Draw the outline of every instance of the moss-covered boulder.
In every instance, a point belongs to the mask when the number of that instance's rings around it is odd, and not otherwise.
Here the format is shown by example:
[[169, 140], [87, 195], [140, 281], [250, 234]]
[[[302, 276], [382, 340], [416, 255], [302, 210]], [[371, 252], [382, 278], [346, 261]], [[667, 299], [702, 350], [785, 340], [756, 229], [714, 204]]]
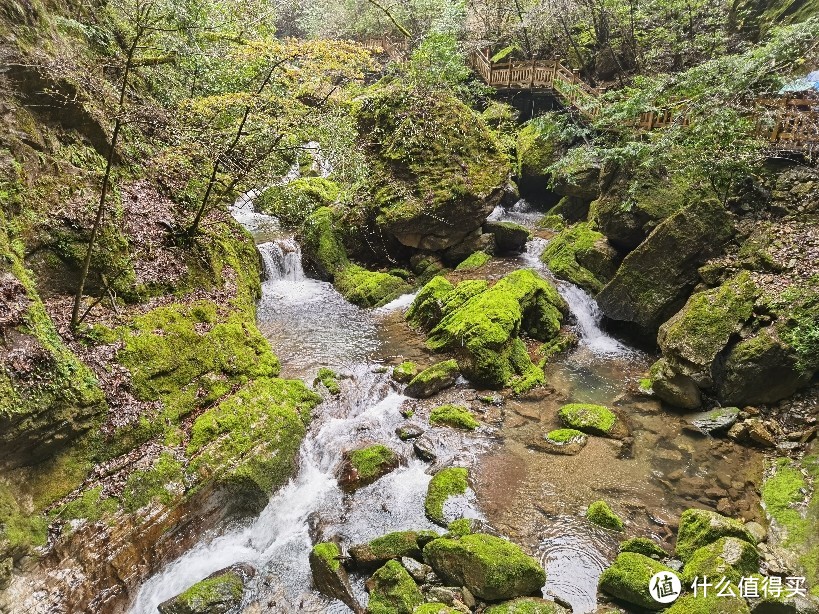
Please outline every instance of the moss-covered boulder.
[[547, 188], [551, 176], [548, 168], [560, 159], [565, 152], [567, 144], [562, 135], [562, 123], [557, 114], [545, 114], [527, 123], [518, 133], [515, 150], [517, 155], [516, 168], [517, 179], [521, 195], [532, 202], [553, 203], [560, 199]]
[[160, 614], [227, 614], [236, 610], [241, 603], [244, 591], [245, 583], [255, 575], [255, 571], [252, 566], [245, 564], [239, 564], [216, 572], [188, 589], [179, 595], [162, 603], [158, 607]]
[[444, 603], [434, 602], [428, 602], [416, 607], [413, 612], [413, 614], [459, 614], [460, 611], [452, 608]]
[[445, 510], [446, 501], [452, 497], [465, 494], [469, 487], [467, 469], [458, 467], [444, 468], [437, 472], [429, 483], [425, 499], [425, 511], [428, 518], [441, 526], [447, 526], [448, 519]]
[[742, 272], [717, 288], [697, 293], [690, 297], [683, 308], [659, 328], [657, 340], [665, 359], [675, 372], [689, 376], [703, 389], [711, 388], [714, 384], [713, 364], [716, 358], [752, 315], [755, 300], [759, 292], [747, 272]]
[[499, 253], [518, 253], [524, 250], [526, 242], [529, 240], [530, 232], [527, 228], [513, 222], [499, 221], [488, 221], [483, 226], [483, 232], [487, 234], [493, 234], [496, 247]]
[[543, 372], [532, 363], [525, 346], [519, 338], [522, 333], [541, 340], [549, 340], [558, 333], [566, 307], [553, 285], [539, 277], [532, 270], [520, 270], [509, 274], [490, 287], [485, 282], [477, 280], [464, 281], [454, 288], [433, 280], [435, 288], [422, 290], [408, 313], [410, 321], [430, 320], [424, 314], [439, 313], [441, 318], [430, 330], [427, 346], [434, 351], [448, 351], [454, 354], [464, 375], [477, 384], [492, 387], [514, 386], [521, 390], [543, 381]]
[[431, 411], [429, 420], [431, 424], [439, 425], [443, 425], [466, 430], [473, 430], [480, 426], [480, 422], [476, 419], [474, 415], [467, 407], [453, 404], [447, 404], [435, 408]]
[[360, 134], [366, 135], [366, 151], [372, 165], [372, 202], [366, 204], [381, 231], [396, 238], [402, 245], [429, 250], [442, 250], [459, 243], [469, 234], [479, 228], [503, 196], [503, 189], [511, 169], [498, 142], [481, 117], [453, 96], [406, 88], [402, 85], [380, 85], [357, 101], [355, 113]]
[[690, 557], [682, 570], [681, 579], [690, 585], [697, 577], [728, 578], [733, 584], [738, 584], [742, 578], [759, 572], [759, 554], [755, 546], [746, 541], [732, 537], [725, 537], [698, 549]]
[[407, 383], [413, 379], [419, 372], [418, 366], [413, 361], [405, 361], [395, 366], [392, 371], [392, 379], [401, 383]]
[[573, 403], [561, 407], [558, 413], [561, 420], [568, 428], [594, 435], [607, 436], [612, 436], [617, 433], [619, 420], [616, 414], [608, 408], [600, 405], [581, 403]]
[[664, 608], [664, 605], [654, 600], [650, 592], [650, 580], [656, 573], [665, 572], [674, 573], [670, 568], [644, 555], [632, 552], [623, 552], [618, 555], [613, 564], [604, 571], [599, 580], [599, 589], [618, 600], [648, 610], [656, 611]]
[[578, 430], [569, 428], [563, 428], [550, 431], [544, 437], [543, 441], [538, 443], [535, 447], [555, 454], [574, 455], [580, 452], [586, 445], [588, 441], [588, 435]]
[[426, 398], [454, 385], [459, 375], [458, 363], [454, 360], [447, 360], [435, 364], [421, 372], [411, 380], [405, 389], [405, 395], [416, 398]]
[[433, 327], [443, 316], [442, 307], [444, 299], [450, 295], [455, 286], [442, 276], [435, 276], [421, 289], [406, 313], [405, 318], [412, 326], [429, 329]]
[[562, 231], [550, 241], [540, 258], [556, 276], [569, 281], [594, 294], [600, 291], [606, 283], [612, 279], [619, 263], [619, 256], [604, 235], [591, 229], [588, 223], [579, 223]]
[[586, 511], [586, 518], [592, 523], [607, 529], [618, 531], [624, 531], [624, 524], [622, 520], [611, 508], [605, 501], [600, 500], [591, 504]]
[[491, 256], [482, 250], [474, 252], [456, 266], [455, 271], [465, 271], [474, 270], [482, 267], [491, 260]]
[[323, 280], [332, 281], [335, 275], [349, 265], [349, 259], [340, 234], [338, 230], [338, 224], [333, 209], [325, 206], [317, 208], [305, 218], [297, 237], [302, 249], [303, 258], [307, 269], [315, 277]]
[[399, 457], [393, 450], [381, 444], [378, 444], [343, 452], [339, 473], [339, 484], [343, 490], [350, 492], [371, 484], [398, 467], [399, 463]]
[[658, 560], [668, 557], [667, 552], [653, 541], [651, 539], [638, 537], [629, 539], [622, 542], [619, 546], [619, 552], [631, 552], [640, 554]]
[[[692, 594], [684, 595], [676, 601], [666, 610], [664, 614], [750, 614], [751, 612], [745, 600], [738, 596], [717, 596], [717, 591], [712, 589], [707, 595], [700, 594], [696, 596]], [[739, 590], [735, 586], [730, 588], [735, 595], [739, 595]]]
[[337, 290], [350, 302], [363, 308], [381, 307], [402, 295], [410, 292], [412, 288], [403, 278], [385, 272], [371, 271], [357, 265], [349, 265], [336, 273], [334, 277], [334, 284]]
[[625, 258], [614, 277], [596, 297], [604, 314], [615, 320], [629, 323], [648, 336], [653, 336], [659, 326], [681, 308], [698, 279], [697, 268], [713, 256], [721, 252], [724, 244], [735, 234], [731, 217], [719, 201], [703, 200], [694, 203], [680, 210], [657, 226], [643, 243]]
[[485, 610], [485, 614], [569, 614], [570, 611], [552, 601], [534, 597], [523, 597], [491, 606]]
[[332, 205], [339, 197], [340, 189], [337, 183], [320, 177], [304, 177], [285, 183], [269, 187], [253, 200], [254, 210], [276, 217], [283, 226], [294, 228], [300, 226], [310, 214], [318, 208]]
[[367, 588], [369, 593], [368, 614], [413, 614], [415, 608], [424, 602], [423, 595], [413, 579], [398, 561], [390, 560], [383, 567], [379, 568], [367, 582]]
[[352, 589], [346, 569], [341, 564], [341, 550], [336, 542], [322, 542], [314, 546], [309, 556], [309, 562], [313, 578], [313, 585], [319, 592], [333, 599], [339, 600], [346, 604], [355, 614], [363, 614], [364, 610], [358, 602]]
[[500, 538], [486, 534], [478, 533], [464, 536], [457, 539], [442, 538], [431, 541], [423, 549], [424, 559], [444, 581], [456, 586], [464, 586], [476, 597], [489, 601], [497, 601], [522, 596], [539, 595], [547, 576], [538, 561], [524, 553], [518, 546]]
[[403, 531], [390, 533], [377, 538], [365, 544], [352, 546], [349, 551], [353, 563], [357, 569], [371, 570], [382, 565], [390, 560], [398, 560], [404, 557], [420, 560], [422, 545], [430, 540], [424, 541], [425, 535], [414, 531]]
[[712, 511], [699, 509], [689, 509], [682, 513], [680, 520], [675, 552], [684, 561], [688, 561], [698, 549], [713, 543], [723, 538], [732, 537], [745, 541], [753, 545], [755, 542], [742, 523]]

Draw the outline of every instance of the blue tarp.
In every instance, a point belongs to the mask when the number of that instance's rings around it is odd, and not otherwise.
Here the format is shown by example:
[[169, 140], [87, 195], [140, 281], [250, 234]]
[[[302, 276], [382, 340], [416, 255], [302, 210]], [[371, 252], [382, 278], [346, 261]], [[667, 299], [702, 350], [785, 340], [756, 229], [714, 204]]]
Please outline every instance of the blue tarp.
[[804, 77], [793, 81], [784, 86], [778, 93], [782, 94], [807, 91], [810, 90], [819, 91], [819, 70], [810, 73]]

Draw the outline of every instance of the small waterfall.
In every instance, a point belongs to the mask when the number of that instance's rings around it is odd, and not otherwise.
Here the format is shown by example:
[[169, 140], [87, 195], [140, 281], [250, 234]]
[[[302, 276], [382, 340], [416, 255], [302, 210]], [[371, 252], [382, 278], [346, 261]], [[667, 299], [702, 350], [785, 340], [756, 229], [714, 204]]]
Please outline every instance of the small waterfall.
[[602, 314], [596, 301], [582, 289], [572, 284], [563, 282], [558, 285], [558, 289], [561, 295], [567, 303], [571, 312], [576, 318], [578, 331], [582, 345], [586, 346], [596, 354], [605, 355], [617, 355], [630, 354], [632, 350], [604, 332], [601, 328]]
[[302, 264], [301, 248], [293, 238], [284, 238], [269, 242], [260, 244], [258, 248], [264, 264], [266, 281], [302, 281], [305, 277]]

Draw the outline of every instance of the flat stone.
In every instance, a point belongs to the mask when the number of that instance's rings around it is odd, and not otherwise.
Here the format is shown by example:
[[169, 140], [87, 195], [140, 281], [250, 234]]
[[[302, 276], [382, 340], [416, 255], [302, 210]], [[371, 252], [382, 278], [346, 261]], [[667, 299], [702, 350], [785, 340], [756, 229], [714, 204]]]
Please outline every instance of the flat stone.
[[395, 431], [397, 436], [403, 441], [405, 441], [417, 438], [424, 434], [425, 430], [418, 425], [408, 423], [398, 426]]
[[726, 432], [737, 422], [740, 411], [739, 408], [733, 407], [715, 409], [707, 412], [702, 412], [690, 417], [691, 424], [700, 431], [706, 434], [714, 434]]

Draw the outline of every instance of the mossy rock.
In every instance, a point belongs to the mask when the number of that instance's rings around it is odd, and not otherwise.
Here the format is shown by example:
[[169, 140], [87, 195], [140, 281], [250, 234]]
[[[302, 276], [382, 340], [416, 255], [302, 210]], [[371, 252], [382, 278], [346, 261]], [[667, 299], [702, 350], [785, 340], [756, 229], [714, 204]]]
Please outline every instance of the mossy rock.
[[699, 509], [688, 509], [681, 515], [678, 532], [675, 552], [686, 563], [700, 547], [706, 546], [726, 537], [733, 537], [754, 544], [754, 539], [740, 522], [712, 511]]
[[588, 223], [579, 223], [562, 231], [550, 241], [540, 258], [552, 273], [577, 285], [593, 294], [598, 293], [608, 281], [612, 279], [619, 263], [619, 256], [612, 246], [608, 244], [605, 236], [591, 229]]
[[623, 541], [619, 546], [619, 552], [631, 552], [640, 554], [658, 560], [663, 559], [668, 557], [668, 553], [652, 540], [647, 538], [638, 537]]
[[338, 228], [334, 211], [329, 207], [319, 207], [306, 217], [297, 237], [302, 249], [303, 256], [308, 269], [318, 278], [327, 281], [332, 281], [337, 273], [349, 266], [350, 262]]
[[456, 245], [478, 228], [501, 199], [510, 168], [506, 156], [491, 130], [477, 114], [453, 96], [407, 88], [396, 83], [372, 88], [367, 94], [356, 101], [355, 114], [360, 134], [368, 134], [366, 151], [372, 168], [371, 185], [372, 200], [365, 205], [381, 231], [409, 247], [437, 251]]
[[613, 278], [596, 297], [603, 313], [611, 319], [630, 324], [645, 336], [653, 336], [660, 325], [680, 309], [698, 280], [697, 268], [722, 251], [724, 246], [734, 233], [732, 218], [719, 201], [703, 200], [694, 203], [675, 213], [658, 225], [645, 241], [624, 259]]
[[698, 577], [705, 577], [718, 578], [725, 577], [734, 584], [738, 584], [743, 577], [759, 572], [759, 555], [755, 546], [746, 541], [731, 537], [725, 537], [698, 549], [694, 552], [684, 566], [681, 576], [683, 582], [690, 584]]
[[349, 550], [352, 561], [357, 569], [370, 570], [380, 566], [390, 560], [398, 560], [404, 557], [420, 560], [422, 547], [419, 543], [419, 533], [415, 531], [402, 531], [390, 533], [377, 538], [365, 544], [352, 546]]
[[531, 597], [523, 597], [488, 607], [485, 611], [485, 614], [569, 614], [570, 611], [554, 602], [539, 598]]
[[368, 614], [413, 614], [414, 609], [423, 603], [424, 599], [420, 590], [413, 579], [399, 562], [390, 559], [384, 566], [377, 570], [367, 582], [367, 586], [370, 594], [368, 606]]
[[313, 382], [314, 387], [320, 384], [324, 386], [331, 395], [336, 396], [340, 394], [341, 390], [338, 381], [340, 379], [338, 374], [331, 369], [324, 367], [326, 368], [320, 368]]
[[465, 430], [473, 430], [480, 426], [480, 422], [475, 418], [473, 414], [467, 407], [458, 405], [449, 404], [435, 407], [431, 412], [429, 420], [431, 424], [440, 425], [444, 425]]
[[392, 379], [401, 383], [407, 383], [413, 379], [419, 372], [418, 366], [413, 362], [409, 361], [405, 361], [394, 367], [392, 371]]
[[599, 579], [599, 589], [618, 600], [644, 609], [654, 611], [662, 609], [666, 606], [654, 600], [650, 592], [650, 580], [655, 573], [665, 572], [674, 573], [670, 568], [644, 555], [631, 552], [619, 553], [612, 565], [605, 570]]
[[451, 293], [454, 287], [447, 279], [441, 276], [435, 276], [421, 289], [405, 315], [407, 322], [416, 327], [430, 329], [443, 317], [442, 308], [443, 300]]
[[[739, 597], [717, 597], [716, 590], [712, 589], [710, 594], [693, 596], [693, 594], [683, 595], [666, 610], [664, 614], [750, 614], [751, 612], [745, 600]], [[737, 587], [730, 588], [736, 596], [740, 594]]]
[[[480, 280], [464, 281], [446, 293], [439, 283], [440, 290], [436, 303], [441, 319], [430, 331], [426, 345], [434, 351], [448, 351], [455, 354], [464, 375], [477, 385], [493, 388], [513, 386], [518, 393], [544, 381], [543, 373], [531, 360], [519, 336], [524, 333], [536, 339], [545, 341], [557, 335], [566, 309], [565, 304], [553, 286], [530, 270], [519, 270], [505, 276], [490, 288]], [[416, 302], [423, 300], [420, 294]]]
[[702, 393], [696, 382], [689, 376], [676, 372], [666, 359], [661, 358], [652, 365], [647, 381], [648, 387], [658, 398], [672, 406], [687, 410], [694, 410], [700, 408], [702, 404]]
[[195, 584], [179, 595], [162, 603], [158, 607], [160, 614], [227, 614], [234, 611], [240, 606], [243, 596], [245, 583], [255, 575], [255, 570], [248, 564], [239, 564], [216, 572], [205, 579]]
[[531, 236], [529, 229], [517, 223], [505, 221], [487, 221], [483, 226], [483, 233], [494, 235], [494, 240], [498, 253], [517, 253], [521, 252], [525, 249], [525, 245]]
[[433, 602], [431, 603], [424, 603], [414, 609], [413, 614], [458, 614], [461, 612], [452, 608], [445, 604], [437, 602]]
[[337, 599], [343, 602], [354, 612], [359, 612], [363, 610], [354, 595], [346, 570], [341, 563], [342, 551], [335, 542], [322, 542], [314, 546], [309, 556], [309, 562], [313, 579], [313, 584], [319, 592], [333, 599]]
[[369, 271], [357, 265], [350, 265], [335, 273], [334, 283], [339, 292], [350, 302], [364, 308], [380, 307], [411, 291], [412, 287], [403, 279], [388, 273]]
[[279, 185], [270, 186], [254, 199], [253, 205], [255, 210], [265, 214], [275, 216], [283, 226], [293, 228], [300, 226], [310, 214], [318, 208], [332, 205], [339, 198], [340, 188], [338, 184], [330, 180], [319, 177], [304, 177]]
[[466, 271], [480, 268], [486, 264], [491, 260], [491, 256], [483, 251], [476, 251], [456, 266], [455, 271]]
[[624, 531], [624, 525], [622, 519], [612, 511], [610, 507], [605, 501], [600, 500], [591, 504], [588, 508], [586, 514], [586, 518], [592, 523], [607, 529], [618, 531]]
[[616, 414], [605, 406], [583, 403], [573, 403], [561, 407], [558, 414], [562, 422], [569, 428], [594, 435], [607, 436], [612, 436], [616, 434], [619, 420]]
[[343, 490], [350, 492], [371, 484], [398, 467], [399, 463], [399, 457], [392, 449], [380, 444], [376, 444], [343, 453], [339, 473], [339, 484]]
[[555, 454], [574, 455], [580, 452], [586, 445], [588, 441], [588, 435], [575, 429], [564, 428], [550, 431], [545, 436], [543, 442], [539, 442], [535, 447]]
[[486, 534], [478, 533], [464, 536], [457, 539], [440, 538], [432, 541], [425, 546], [423, 551], [424, 559], [444, 581], [456, 586], [464, 586], [476, 597], [489, 601], [497, 601], [536, 594], [540, 594], [541, 589], [546, 580], [546, 574], [538, 561], [524, 553], [519, 546], [505, 540]]
[[435, 364], [420, 373], [412, 379], [405, 389], [405, 395], [416, 398], [426, 398], [454, 385], [459, 374], [458, 363], [454, 360], [447, 360]]
[[444, 508], [447, 500], [452, 497], [465, 494], [469, 488], [467, 468], [453, 467], [443, 469], [437, 472], [429, 483], [425, 500], [425, 511], [428, 518], [441, 526], [447, 525]]
[[516, 172], [522, 196], [533, 202], [540, 200], [552, 203], [559, 198], [554, 196], [550, 197], [547, 188], [550, 178], [549, 168], [563, 156], [568, 144], [564, 137], [564, 126], [558, 114], [546, 114], [529, 122], [519, 130], [515, 150], [517, 155], [516, 164]]

